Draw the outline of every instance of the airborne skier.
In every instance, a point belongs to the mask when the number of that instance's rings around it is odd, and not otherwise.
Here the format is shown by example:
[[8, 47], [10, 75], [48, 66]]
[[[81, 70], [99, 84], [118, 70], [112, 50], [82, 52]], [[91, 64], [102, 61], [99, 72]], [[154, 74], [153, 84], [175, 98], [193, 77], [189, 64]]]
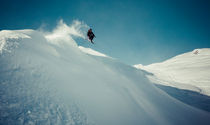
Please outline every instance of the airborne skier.
[[93, 39], [95, 37], [94, 33], [93, 33], [91, 28], [90, 28], [87, 33], [87, 35], [92, 44], [94, 44]]

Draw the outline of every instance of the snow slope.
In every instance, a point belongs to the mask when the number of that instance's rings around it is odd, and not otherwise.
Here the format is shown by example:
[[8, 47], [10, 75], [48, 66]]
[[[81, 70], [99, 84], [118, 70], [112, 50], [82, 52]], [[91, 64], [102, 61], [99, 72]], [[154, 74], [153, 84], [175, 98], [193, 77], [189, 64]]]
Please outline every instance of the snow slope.
[[[171, 97], [153, 85], [146, 77], [146, 72], [134, 68], [119, 62], [110, 58], [93, 56], [82, 52], [78, 47], [72, 36], [83, 37], [83, 34], [80, 33], [80, 28], [74, 28], [83, 25], [76, 23], [72, 26], [68, 26], [61, 22], [57, 29], [50, 33], [45, 33], [33, 30], [16, 30], [14, 31], [4, 30], [0, 32], [0, 92], [0, 124], [8, 124], [13, 125], [26, 124], [31, 125], [35, 124], [48, 125], [87, 125], [91, 124], [102, 125], [176, 125], [199, 125], [197, 124], [208, 125], [210, 122], [210, 114], [189, 106]], [[71, 31], [75, 29], [75, 33], [69, 32], [66, 34], [63, 30]]]
[[108, 57], [108, 56], [104, 54], [94, 50], [90, 48], [86, 48], [82, 46], [77, 47], [83, 52], [88, 54], [91, 55], [104, 57]]
[[185, 53], [172, 58], [161, 63], [157, 63], [146, 66], [139, 65], [135, 65], [137, 68], [145, 70], [151, 73], [153, 73], [153, 75], [148, 75], [149, 79], [156, 83], [174, 87], [182, 89], [192, 90], [200, 93], [203, 94], [210, 96], [210, 51], [209, 47], [204, 49], [197, 49], [191, 52]]

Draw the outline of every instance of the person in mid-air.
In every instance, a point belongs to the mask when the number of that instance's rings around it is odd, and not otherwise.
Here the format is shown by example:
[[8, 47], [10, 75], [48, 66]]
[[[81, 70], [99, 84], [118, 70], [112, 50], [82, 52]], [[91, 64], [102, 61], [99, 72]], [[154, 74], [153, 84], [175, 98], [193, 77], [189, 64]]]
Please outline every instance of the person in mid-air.
[[94, 33], [93, 33], [91, 28], [90, 28], [87, 33], [87, 35], [92, 44], [94, 44], [93, 39], [95, 37]]

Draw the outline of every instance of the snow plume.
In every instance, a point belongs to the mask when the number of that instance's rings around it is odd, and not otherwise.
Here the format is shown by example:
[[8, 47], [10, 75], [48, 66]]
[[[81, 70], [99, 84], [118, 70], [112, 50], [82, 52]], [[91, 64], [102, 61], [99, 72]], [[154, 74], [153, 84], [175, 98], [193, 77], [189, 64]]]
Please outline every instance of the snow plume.
[[59, 45], [59, 46], [64, 43], [60, 43], [62, 42], [72, 45], [76, 46], [76, 43], [74, 39], [73, 38], [73, 37], [77, 37], [85, 39], [85, 35], [89, 26], [85, 24], [85, 23], [78, 20], [74, 20], [72, 24], [68, 25], [67, 24], [62, 21], [64, 20], [60, 20], [56, 28], [50, 33], [44, 33], [47, 40], [53, 44]]

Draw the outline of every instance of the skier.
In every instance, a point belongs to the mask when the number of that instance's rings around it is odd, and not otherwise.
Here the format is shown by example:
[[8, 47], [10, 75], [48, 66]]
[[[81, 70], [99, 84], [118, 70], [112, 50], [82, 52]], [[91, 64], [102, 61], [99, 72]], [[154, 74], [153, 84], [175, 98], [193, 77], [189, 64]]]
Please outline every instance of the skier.
[[94, 44], [93, 39], [95, 37], [94, 33], [93, 33], [91, 28], [90, 28], [87, 33], [87, 35], [92, 44]]

